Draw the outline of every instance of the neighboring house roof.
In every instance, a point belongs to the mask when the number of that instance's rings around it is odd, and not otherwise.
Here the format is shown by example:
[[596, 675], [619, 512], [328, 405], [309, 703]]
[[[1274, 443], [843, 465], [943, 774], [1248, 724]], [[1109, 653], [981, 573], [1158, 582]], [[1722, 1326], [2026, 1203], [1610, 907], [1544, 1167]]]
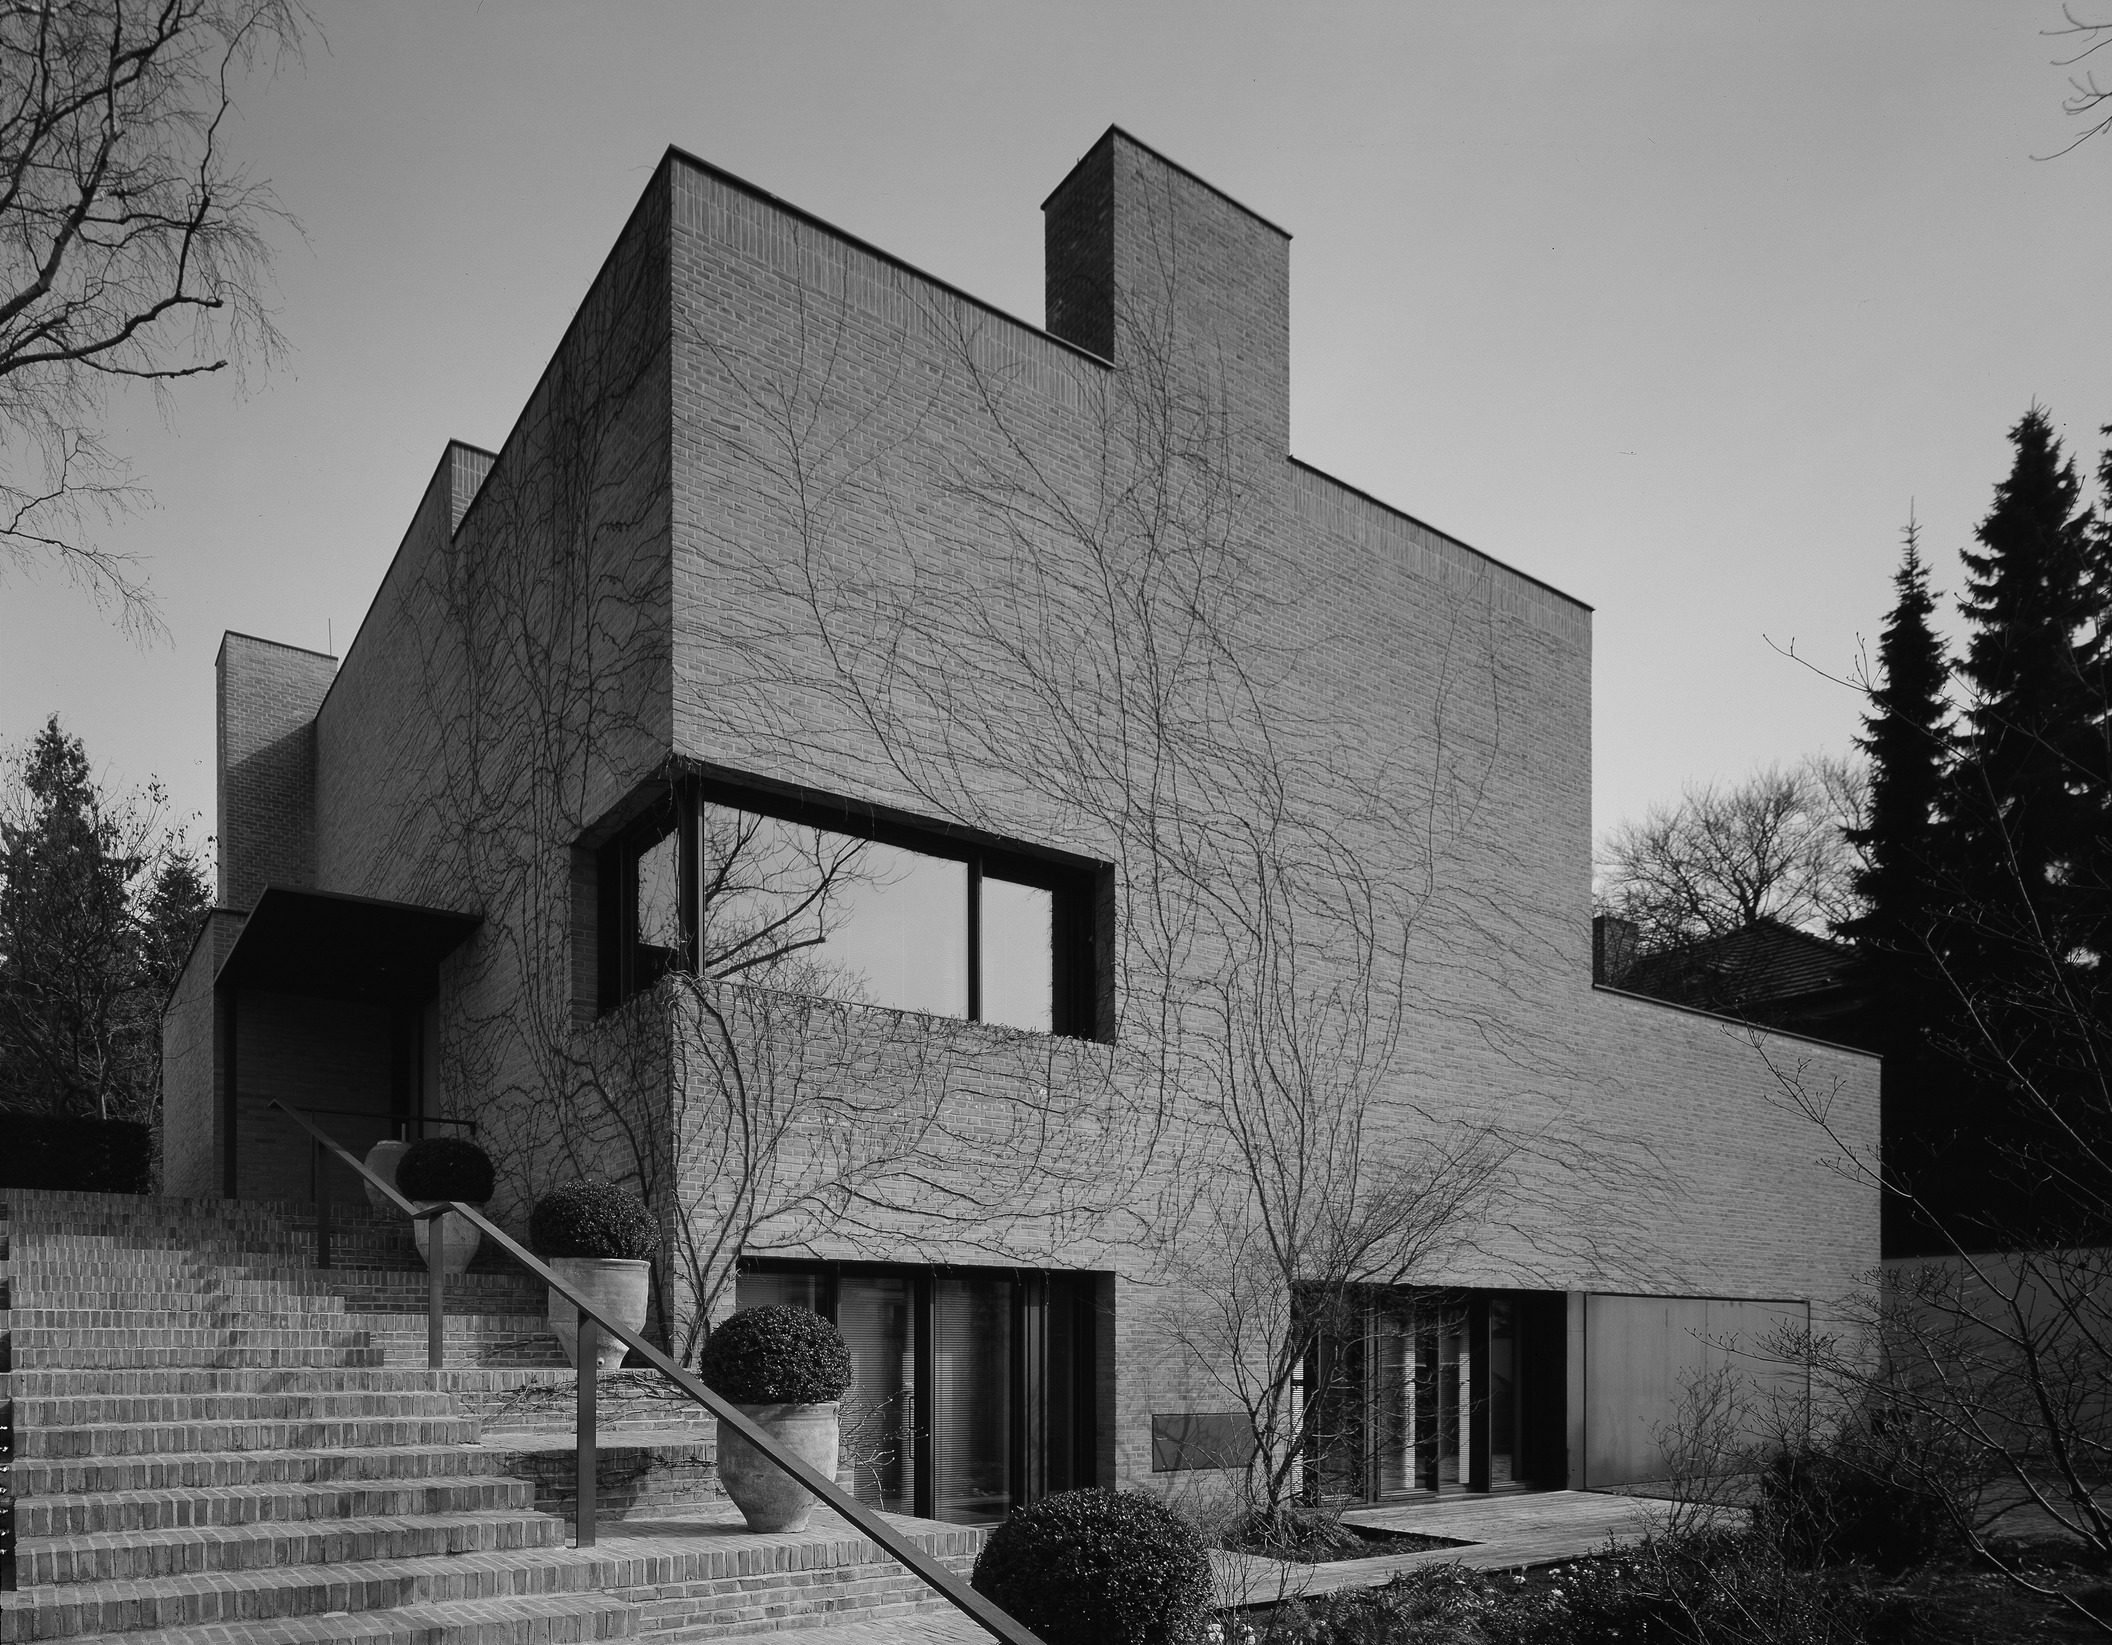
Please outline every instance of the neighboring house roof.
[[1853, 1043], [1863, 999], [1852, 947], [1768, 918], [1732, 933], [1638, 956], [1607, 982], [1622, 989]]

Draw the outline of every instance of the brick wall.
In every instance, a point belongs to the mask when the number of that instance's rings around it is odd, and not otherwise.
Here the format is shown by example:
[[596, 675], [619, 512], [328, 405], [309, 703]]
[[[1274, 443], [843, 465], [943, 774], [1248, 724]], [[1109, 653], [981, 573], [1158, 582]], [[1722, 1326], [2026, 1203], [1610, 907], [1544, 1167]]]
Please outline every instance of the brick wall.
[[267, 883], [304, 887], [315, 884], [315, 755], [312, 722], [337, 670], [335, 657], [231, 632], [224, 636], [217, 662], [217, 807], [218, 905], [247, 911]]
[[[1388, 793], [1398, 833], [1365, 818], [1344, 823], [1415, 886], [1407, 1028], [1383, 1152], [1412, 1174], [1448, 1124], [1489, 1125], [1530, 1140], [1490, 1225], [1433, 1280], [1533, 1288], [1811, 1298], [1823, 1323], [1875, 1258], [1875, 1201], [1817, 1163], [1829, 1145], [1792, 1111], [1781, 1042], [1594, 994], [1589, 962], [1590, 610], [1286, 455], [1287, 261], [1281, 232], [1114, 132], [1049, 201], [1051, 331], [1228, 407], [1219, 450], [1233, 477], [1227, 555], [1257, 592], [1231, 620], [1269, 661], [1272, 704], [1288, 720], [1324, 729], [1334, 766]], [[674, 175], [675, 747], [703, 765], [1108, 858], [1119, 844], [1027, 783], [964, 728], [978, 715], [1012, 722], [1027, 747], [1050, 726], [992, 638], [957, 626], [950, 647], [858, 619], [910, 590], [1001, 601], [1050, 564], [1020, 520], [985, 509], [971, 476], [1016, 472], [1030, 452], [1035, 482], [1088, 520], [1105, 518], [1112, 381], [1102, 367], [696, 167]], [[958, 1166], [1016, 1214], [996, 1233], [914, 1215], [811, 1241], [816, 1254], [1036, 1261], [1056, 1242], [1068, 1264], [1120, 1272], [1118, 1453], [1128, 1478], [1148, 1471], [1148, 1412], [1222, 1400], [1169, 1345], [1170, 1298], [1144, 1249], [1053, 1235], [970, 1143], [950, 1142]], [[1850, 1140], [1875, 1140], [1874, 1063], [1798, 1041], [1789, 1060], [1838, 1088]], [[1031, 1105], [1031, 1082], [991, 1046], [946, 1132], [973, 1139], [980, 1102], [993, 1117]], [[823, 641], [801, 599], [815, 577], [836, 578], [841, 626]], [[757, 407], [798, 405], [813, 443], [801, 451]], [[776, 477], [798, 468], [810, 487], [793, 508]], [[931, 1025], [951, 1058], [964, 1029]]]
[[162, 1166], [161, 1193], [191, 1197], [219, 1196], [223, 1187], [221, 1164], [224, 1136], [221, 1024], [213, 985], [214, 976], [240, 931], [242, 916], [217, 908], [206, 918], [163, 1015]]
[[[1591, 613], [1576, 602], [1288, 457], [1287, 237], [1209, 186], [1115, 131], [1049, 202], [1051, 335], [1023, 325], [678, 155], [662, 168], [466, 514], [467, 468], [443, 462], [319, 721], [317, 876], [323, 887], [480, 909], [487, 933], [446, 968], [442, 1014], [449, 1087], [474, 1107], [501, 1159], [507, 1215], [555, 1169], [602, 1161], [574, 1114], [589, 1083], [622, 1082], [707, 1210], [723, 1131], [689, 1081], [701, 1044], [656, 1061], [648, 1023], [577, 1025], [582, 833], [668, 759], [1114, 862], [1124, 852], [1120, 823], [1079, 813], [1018, 758], [1058, 728], [1012, 648], [1042, 643], [1030, 627], [977, 620], [1081, 595], [1046, 583], [1064, 539], [1198, 519], [1175, 544], [1272, 709], [1313, 743], [1310, 804], [1344, 799], [1343, 835], [1412, 904], [1403, 1045], [1374, 1149], [1410, 1180], [1452, 1126], [1492, 1126], [1519, 1145], [1501, 1204], [1430, 1282], [1811, 1299], [1820, 1324], [1876, 1260], [1876, 1202], [1820, 1163], [1829, 1145], [1793, 1112], [1797, 1084], [1827, 1085], [1849, 1142], [1875, 1141], [1874, 1062], [1592, 990], [1589, 953]], [[1126, 1049], [1058, 1046], [962, 1024], [854, 1011], [805, 1028], [797, 1043], [849, 1093], [893, 1092], [933, 1118], [924, 1158], [935, 1187], [787, 1234], [785, 1248], [846, 1257], [1063, 1265], [1109, 1272], [1116, 1389], [1108, 1443], [1123, 1476], [1148, 1479], [1150, 1412], [1224, 1406], [1168, 1327], [1183, 1302], [1139, 1228], [1178, 1170], [1208, 1169], [1214, 1139], [1176, 1133], [1171, 1154], [1124, 1158], [1106, 1116], [1146, 1105]], [[1147, 473], [1139, 383], [1157, 373], [1195, 444]], [[1023, 1187], [1004, 1175], [1013, 1127], [1038, 1116], [1058, 1125]], [[477, 614], [527, 617], [536, 667], [477, 626]], [[1107, 1164], [1120, 1204], [1060, 1179], [1082, 1160]], [[788, 1160], [834, 1147], [827, 1127], [792, 1128]], [[949, 1220], [933, 1204], [982, 1195], [989, 1215]], [[1143, 481], [1164, 481], [1172, 515], [1152, 515]], [[1072, 649], [1082, 670], [1106, 661], [1091, 642]]]

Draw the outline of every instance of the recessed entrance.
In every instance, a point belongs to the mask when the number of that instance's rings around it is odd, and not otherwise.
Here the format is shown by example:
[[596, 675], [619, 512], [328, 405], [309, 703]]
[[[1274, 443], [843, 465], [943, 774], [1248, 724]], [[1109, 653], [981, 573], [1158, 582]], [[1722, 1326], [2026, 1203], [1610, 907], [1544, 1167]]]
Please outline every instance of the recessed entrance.
[[1561, 1293], [1372, 1289], [1347, 1307], [1339, 1328], [1323, 1335], [1307, 1367], [1307, 1393], [1322, 1403], [1308, 1458], [1321, 1496], [1333, 1501], [1376, 1502], [1461, 1491], [1479, 1492], [1565, 1483], [1566, 1301]]

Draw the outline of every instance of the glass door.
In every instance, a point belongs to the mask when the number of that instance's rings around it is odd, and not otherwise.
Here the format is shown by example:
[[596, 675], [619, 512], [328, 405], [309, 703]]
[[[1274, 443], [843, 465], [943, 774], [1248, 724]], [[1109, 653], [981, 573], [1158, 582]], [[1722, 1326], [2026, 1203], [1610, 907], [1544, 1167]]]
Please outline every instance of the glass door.
[[852, 1474], [859, 1498], [883, 1510], [973, 1525], [1002, 1519], [1015, 1504], [1097, 1480], [1093, 1283], [1091, 1276], [1010, 1270], [889, 1269], [874, 1265], [772, 1263], [744, 1268], [736, 1281], [736, 1308], [787, 1304], [811, 1309], [835, 1320], [850, 1350], [855, 1378], [842, 1403], [841, 1466]]
[[1014, 1502], [1013, 1435], [1013, 1335], [1017, 1282], [1009, 1278], [941, 1274], [932, 1281], [930, 1466], [933, 1483], [930, 1517], [961, 1523], [984, 1523], [1004, 1518]]

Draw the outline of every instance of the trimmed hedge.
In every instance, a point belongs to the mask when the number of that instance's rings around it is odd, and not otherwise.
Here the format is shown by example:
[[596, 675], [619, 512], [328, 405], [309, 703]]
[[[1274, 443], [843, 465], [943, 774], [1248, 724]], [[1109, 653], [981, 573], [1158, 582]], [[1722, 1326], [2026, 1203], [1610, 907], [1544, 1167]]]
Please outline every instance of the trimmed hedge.
[[395, 1180], [399, 1192], [412, 1201], [456, 1201], [483, 1205], [496, 1191], [493, 1165], [486, 1153], [474, 1143], [457, 1137], [432, 1137], [413, 1143], [400, 1159]]
[[699, 1360], [699, 1374], [708, 1386], [728, 1399], [740, 1404], [827, 1403], [839, 1400], [853, 1381], [853, 1365], [845, 1339], [830, 1320], [803, 1307], [777, 1305], [738, 1312], [713, 1330]]
[[80, 1192], [147, 1194], [153, 1192], [151, 1128], [145, 1123], [0, 1111], [0, 1186]]
[[1058, 1493], [1015, 1512], [991, 1533], [974, 1567], [973, 1586], [1051, 1645], [1186, 1645], [1200, 1636], [1211, 1594], [1209, 1560], [1194, 1529], [1154, 1495], [1095, 1487]]
[[637, 1195], [614, 1184], [579, 1179], [557, 1186], [537, 1201], [530, 1218], [530, 1238], [536, 1253], [543, 1257], [650, 1260], [659, 1249], [659, 1227]]

